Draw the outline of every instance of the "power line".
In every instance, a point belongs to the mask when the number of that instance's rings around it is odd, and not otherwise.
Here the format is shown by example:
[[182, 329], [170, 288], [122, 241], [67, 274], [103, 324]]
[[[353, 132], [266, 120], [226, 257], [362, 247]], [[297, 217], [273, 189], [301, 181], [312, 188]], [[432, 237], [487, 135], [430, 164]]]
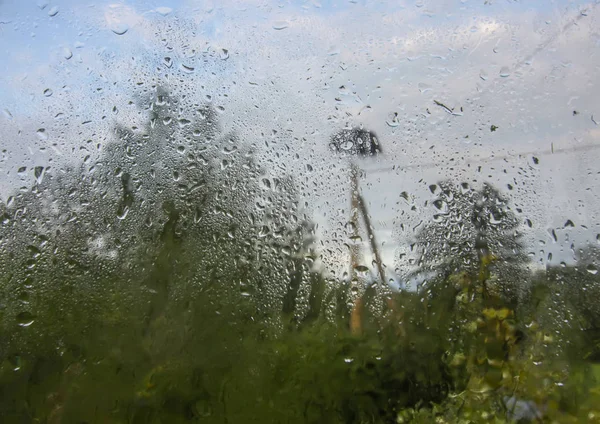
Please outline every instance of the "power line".
[[586, 144], [588, 145], [575, 146], [559, 149], [555, 149], [552, 145], [551, 149], [543, 150], [529, 151], [503, 155], [499, 156], [493, 155], [486, 157], [467, 159], [463, 161], [452, 160], [443, 162], [440, 161], [416, 164], [401, 165], [394, 165], [389, 167], [368, 169], [363, 169], [364, 172], [372, 174], [403, 170], [418, 169], [428, 169], [447, 166], [461, 166], [480, 163], [486, 163], [498, 161], [504, 161], [521, 158], [528, 156], [538, 157], [542, 156], [566, 154], [573, 152], [583, 152], [593, 150], [600, 148], [600, 144]]

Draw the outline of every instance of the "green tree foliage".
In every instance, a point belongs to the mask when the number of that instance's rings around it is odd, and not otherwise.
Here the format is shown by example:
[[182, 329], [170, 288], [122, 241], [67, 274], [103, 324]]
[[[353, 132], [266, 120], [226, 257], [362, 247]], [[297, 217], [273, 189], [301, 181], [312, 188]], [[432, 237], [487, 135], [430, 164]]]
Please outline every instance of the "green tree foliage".
[[[158, 87], [154, 95], [139, 101], [139, 109], [147, 115], [147, 124], [137, 129], [116, 124], [109, 143], [87, 142], [89, 155], [79, 167], [33, 170], [34, 185], [16, 192], [0, 212], [0, 297], [0, 415], [3, 422], [230, 423], [414, 423], [563, 422], [594, 422], [598, 414], [597, 307], [586, 293], [595, 293], [598, 283], [593, 248], [581, 253], [578, 267], [552, 269], [532, 275], [525, 270], [517, 220], [504, 197], [488, 184], [479, 190], [446, 182], [432, 187], [438, 212], [418, 236], [421, 270], [437, 275], [417, 291], [401, 291], [381, 300], [373, 290], [367, 290], [360, 309], [350, 303], [343, 284], [314, 271], [313, 227], [300, 209], [291, 178], [270, 176], [255, 162], [252, 145], [219, 128], [218, 113], [205, 105], [191, 105]], [[521, 296], [513, 296], [518, 275], [531, 281], [531, 289]], [[349, 327], [350, 314], [359, 318], [363, 334], [354, 334]]]
[[476, 189], [465, 183], [456, 184], [450, 181], [443, 181], [430, 186], [430, 191], [437, 196], [433, 202], [435, 212], [431, 221], [416, 235], [417, 265], [417, 275], [427, 276], [436, 281], [446, 281], [452, 273], [465, 272], [485, 284], [490, 276], [477, 276], [482, 270], [503, 276], [501, 287], [496, 284], [496, 289], [501, 289], [508, 298], [516, 298], [521, 295], [517, 290], [526, 286], [527, 258], [523, 250], [518, 218], [512, 210], [508, 201], [499, 191], [485, 182], [480, 189]]
[[[118, 123], [108, 143], [91, 140], [82, 147], [91, 152], [80, 166], [37, 171], [35, 184], [14, 194], [0, 212], [3, 218], [0, 231], [2, 314], [0, 329], [3, 386], [2, 415], [17, 420], [43, 410], [50, 421], [73, 420], [100, 408], [107, 420], [113, 407], [124, 417], [138, 398], [152, 397], [140, 384], [147, 370], [168, 369], [170, 385], [176, 375], [201, 367], [206, 384], [219, 386], [239, 361], [238, 355], [249, 341], [278, 333], [283, 323], [314, 319], [320, 306], [312, 290], [324, 290], [321, 280], [312, 272], [311, 226], [301, 212], [291, 179], [270, 177], [253, 161], [252, 146], [218, 127], [217, 114], [210, 106], [185, 104], [158, 87], [155, 95], [138, 103], [148, 117], [147, 125], [132, 129]], [[93, 384], [111, 395], [97, 395], [76, 389], [79, 384]], [[131, 402], [123, 407], [114, 405], [123, 401]], [[27, 396], [29, 390], [42, 397]]]

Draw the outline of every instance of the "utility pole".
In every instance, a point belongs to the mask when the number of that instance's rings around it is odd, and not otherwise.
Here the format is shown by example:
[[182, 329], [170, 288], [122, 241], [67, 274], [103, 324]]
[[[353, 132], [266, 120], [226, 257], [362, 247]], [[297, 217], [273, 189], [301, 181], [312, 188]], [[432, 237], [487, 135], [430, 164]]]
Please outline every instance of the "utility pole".
[[[360, 239], [360, 218], [362, 218], [376, 266], [379, 279], [379, 288], [382, 294], [387, 294], [388, 288], [385, 273], [378, 246], [370, 220], [366, 204], [360, 192], [360, 179], [362, 172], [357, 163], [357, 157], [372, 156], [381, 152], [378, 140], [374, 133], [361, 129], [345, 129], [333, 136], [331, 146], [335, 151], [347, 153], [353, 157], [349, 165], [350, 189], [350, 204], [351, 242], [349, 246], [350, 252], [349, 276], [351, 281], [355, 280], [361, 253], [359, 244], [354, 242]], [[364, 307], [364, 301], [362, 295], [355, 300], [350, 319], [350, 328], [353, 333], [358, 334], [362, 331], [362, 319]]]

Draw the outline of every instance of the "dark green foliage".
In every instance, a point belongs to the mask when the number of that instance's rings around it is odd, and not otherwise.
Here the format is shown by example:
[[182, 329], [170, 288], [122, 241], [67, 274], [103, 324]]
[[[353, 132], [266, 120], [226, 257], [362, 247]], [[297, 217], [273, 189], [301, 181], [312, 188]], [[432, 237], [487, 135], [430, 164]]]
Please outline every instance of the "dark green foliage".
[[[149, 124], [141, 129], [115, 128], [115, 138], [89, 163], [49, 174], [29, 190], [16, 193], [8, 206], [1, 206], [0, 253], [0, 415], [2, 422], [77, 423], [290, 423], [503, 422], [544, 419], [560, 422], [594, 422], [598, 398], [599, 314], [594, 298], [600, 282], [593, 269], [597, 253], [580, 254], [580, 266], [549, 270], [533, 275], [526, 272], [516, 218], [499, 192], [487, 184], [480, 190], [441, 182], [436, 203], [440, 213], [417, 239], [422, 249], [420, 268], [437, 274], [417, 291], [394, 293], [384, 300], [373, 290], [366, 291], [359, 311], [344, 283], [327, 279], [313, 267], [312, 225], [302, 216], [291, 179], [268, 178], [252, 159], [251, 146], [239, 142], [233, 134], [223, 134], [211, 109], [197, 105], [193, 118], [179, 124], [181, 104], [161, 89], [148, 101]], [[513, 297], [514, 285], [526, 277], [532, 289]], [[515, 410], [529, 401], [540, 416], [524, 416]], [[350, 330], [350, 317], [358, 313], [362, 334]], [[457, 223], [462, 224], [441, 239], [438, 234]]]

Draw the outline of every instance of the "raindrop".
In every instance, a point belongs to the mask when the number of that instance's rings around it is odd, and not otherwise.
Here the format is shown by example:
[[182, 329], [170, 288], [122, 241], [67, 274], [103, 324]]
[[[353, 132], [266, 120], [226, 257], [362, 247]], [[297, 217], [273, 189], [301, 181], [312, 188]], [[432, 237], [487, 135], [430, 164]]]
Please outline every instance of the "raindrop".
[[400, 123], [398, 120], [398, 113], [396, 112], [394, 112], [388, 115], [388, 119], [386, 120], [386, 124], [391, 127], [396, 127], [400, 125]]
[[228, 155], [233, 153], [238, 150], [237, 146], [233, 145], [235, 146], [228, 147], [230, 146], [225, 146], [222, 151], [223, 153]]
[[503, 66], [500, 70], [500, 74], [499, 72], [500, 77], [506, 78], [506, 77], [510, 76], [510, 71], [508, 67], [507, 66]]
[[368, 275], [369, 269], [367, 266], [363, 265], [357, 265], [353, 267], [355, 268], [354, 269], [357, 273], [357, 275], [364, 278], [365, 277]]
[[164, 57], [163, 61], [164, 65], [168, 67], [168, 68], [172, 68], [171, 67], [173, 63], [173, 62], [171, 57]]
[[347, 222], [345, 225], [345, 229], [347, 233], [347, 234], [351, 235], [355, 233], [356, 231], [356, 226], [355, 224], [351, 222]]
[[172, 11], [172, 9], [168, 7], [158, 7], [154, 10], [156, 10], [156, 12], [163, 16], [165, 16], [169, 15]]
[[46, 8], [48, 6], [49, 2], [46, 0], [38, 0], [37, 2], [37, 6], [42, 10]]
[[418, 86], [418, 88], [421, 93], [425, 93], [429, 91], [431, 91], [431, 86], [425, 83], [419, 83]]
[[340, 145], [341, 150], [347, 150], [345, 151], [351, 150], [354, 145], [354, 144], [352, 141], [348, 140], [344, 142]]
[[289, 24], [287, 21], [275, 21], [273, 24], [273, 29], [278, 30], [282, 30], [288, 28]]
[[112, 32], [118, 35], [123, 35], [128, 32], [129, 28], [130, 27], [126, 24], [122, 23], [116, 23], [110, 26], [110, 28]]
[[267, 236], [268, 235], [270, 231], [269, 227], [265, 225], [264, 227], [263, 225], [259, 232], [258, 236], [259, 238], [263, 238]]
[[38, 166], [34, 168], [34, 175], [38, 184], [41, 184], [43, 180], [45, 173], [45, 168], [41, 166]]
[[41, 128], [36, 131], [37, 136], [42, 140], [47, 140], [48, 138], [48, 136], [45, 129], [43, 128]]
[[193, 73], [195, 69], [196, 68], [183, 64], [181, 64], [181, 69], [186, 72], [189, 73]]
[[127, 216], [129, 211], [129, 207], [126, 206], [121, 210], [117, 212], [117, 218], [120, 220], [124, 220]]
[[597, 267], [591, 264], [586, 267], [587, 272], [593, 275], [595, 275], [599, 272], [598, 271]]
[[18, 325], [22, 327], [29, 327], [34, 321], [34, 316], [29, 312], [20, 312], [16, 317]]
[[437, 210], [438, 210], [442, 213], [447, 213], [449, 210], [448, 204], [445, 201], [438, 199], [434, 201], [433, 204]]
[[56, 16], [59, 12], [59, 10], [58, 6], [54, 6], [48, 11], [48, 15], [51, 17], [52, 17]]
[[63, 57], [68, 60], [72, 58], [73, 56], [73, 54], [70, 48], [66, 47], [64, 48], [63, 49]]
[[271, 181], [269, 179], [265, 178], [264, 177], [261, 181], [262, 184], [265, 189], [270, 190], [271, 188]]
[[227, 49], [221, 49], [220, 55], [220, 59], [223, 60], [227, 60], [229, 57], [229, 53]]
[[178, 124], [180, 128], [184, 128], [191, 124], [191, 121], [187, 119], [183, 118], [179, 118], [181, 119], [178, 119]]
[[485, 81], [488, 79], [488, 75], [486, 71], [482, 69], [481, 71], [480, 69], [480, 73], [479, 75], [482, 80]]
[[45, 97], [49, 97], [52, 96], [53, 92], [52, 89], [48, 88], [46, 89], [45, 89], [43, 93]]

